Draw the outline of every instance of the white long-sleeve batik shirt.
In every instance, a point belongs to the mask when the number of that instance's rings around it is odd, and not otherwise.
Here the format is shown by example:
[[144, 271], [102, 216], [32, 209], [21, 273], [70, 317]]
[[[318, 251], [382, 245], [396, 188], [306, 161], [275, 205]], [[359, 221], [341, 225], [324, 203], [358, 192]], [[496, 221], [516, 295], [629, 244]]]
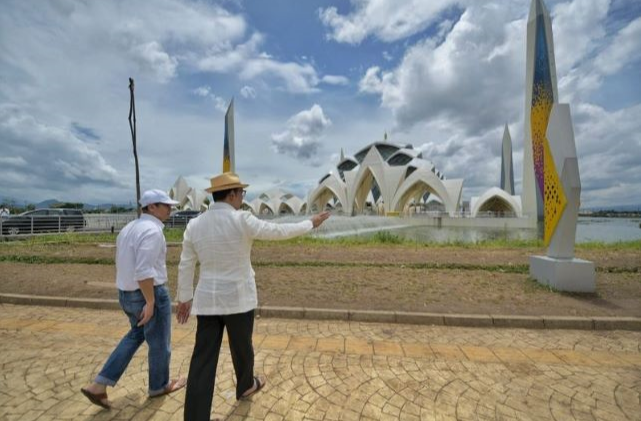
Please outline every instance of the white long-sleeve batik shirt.
[[[229, 203], [217, 202], [205, 213], [190, 221], [185, 231], [178, 275], [178, 300], [183, 303], [193, 299], [192, 314], [199, 315], [221, 315], [243, 313], [257, 308], [257, 296], [254, 271], [251, 265], [251, 248], [254, 240], [279, 240], [291, 238], [307, 233], [313, 229], [313, 223], [309, 220], [296, 223], [280, 224], [272, 223], [258, 219], [249, 212], [235, 210]], [[193, 285], [196, 262], [200, 262], [200, 271], [195, 293]]]

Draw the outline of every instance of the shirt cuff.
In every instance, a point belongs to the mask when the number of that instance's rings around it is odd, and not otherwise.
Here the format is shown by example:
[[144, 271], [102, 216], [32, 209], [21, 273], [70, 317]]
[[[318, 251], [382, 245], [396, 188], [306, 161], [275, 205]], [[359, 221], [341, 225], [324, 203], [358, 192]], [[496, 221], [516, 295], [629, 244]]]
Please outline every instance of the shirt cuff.
[[179, 290], [178, 293], [178, 301], [182, 303], [187, 302], [193, 300], [193, 291], [183, 290]]
[[137, 272], [135, 274], [135, 278], [137, 282], [139, 282], [150, 278], [154, 278], [154, 280], [157, 276], [157, 275], [156, 271], [152, 269], [148, 269], [148, 270]]

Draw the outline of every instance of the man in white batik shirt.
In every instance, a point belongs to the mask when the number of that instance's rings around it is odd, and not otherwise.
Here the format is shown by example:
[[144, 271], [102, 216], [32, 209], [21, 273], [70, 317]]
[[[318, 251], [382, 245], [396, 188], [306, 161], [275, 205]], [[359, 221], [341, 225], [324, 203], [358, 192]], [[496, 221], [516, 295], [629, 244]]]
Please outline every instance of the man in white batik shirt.
[[[255, 280], [250, 258], [253, 240], [282, 240], [302, 235], [321, 225], [330, 215], [326, 212], [315, 215], [310, 219], [298, 223], [278, 224], [260, 220], [247, 211], [240, 211], [247, 186], [234, 173], [224, 173], [211, 179], [211, 186], [207, 191], [212, 193], [214, 202], [208, 211], [190, 221], [185, 231], [178, 275], [178, 323], [185, 323], [191, 313], [197, 316], [197, 328], [195, 345], [191, 360], [187, 384], [184, 419], [191, 421], [209, 420], [213, 398], [216, 370], [224, 329], [227, 329], [230, 350], [236, 377], [236, 399], [251, 396], [265, 385], [265, 378], [254, 375], [254, 355], [252, 341], [254, 311], [257, 306], [257, 294]], [[197, 261], [200, 262], [200, 276], [194, 293], [193, 281]]]

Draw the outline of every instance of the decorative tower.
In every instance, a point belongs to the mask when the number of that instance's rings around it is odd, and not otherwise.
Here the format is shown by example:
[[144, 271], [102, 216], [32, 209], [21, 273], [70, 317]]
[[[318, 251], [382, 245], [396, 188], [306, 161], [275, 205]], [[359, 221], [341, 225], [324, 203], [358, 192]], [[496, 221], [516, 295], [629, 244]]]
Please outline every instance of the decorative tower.
[[[557, 84], [552, 29], [549, 13], [542, 0], [532, 0], [527, 25], [526, 72], [526, 90], [525, 107], [523, 177], [522, 200], [524, 215], [542, 222], [547, 244], [556, 224], [559, 214], [558, 207], [562, 207], [565, 200], [563, 192], [552, 192], [546, 197], [546, 191], [559, 185], [559, 180], [553, 165], [544, 165], [549, 157], [549, 143], [546, 137], [546, 132], [553, 103], [558, 101]], [[558, 203], [553, 203], [553, 198], [558, 198]]]
[[574, 249], [581, 188], [578, 161], [571, 114], [569, 105], [558, 103], [557, 85], [550, 18], [542, 0], [532, 0], [528, 21], [527, 40], [526, 100], [522, 203], [524, 214], [543, 222], [544, 241], [547, 248], [547, 256], [530, 256], [530, 276], [541, 283], [562, 291], [585, 292], [594, 292], [596, 284], [593, 262], [575, 258]]
[[509, 194], [514, 196], [514, 177], [512, 155], [512, 142], [507, 123], [505, 125], [502, 143], [502, 155], [500, 188]]
[[223, 161], [223, 172], [235, 172], [235, 158], [234, 147], [235, 143], [234, 130], [234, 99], [232, 99], [225, 116], [224, 148]]

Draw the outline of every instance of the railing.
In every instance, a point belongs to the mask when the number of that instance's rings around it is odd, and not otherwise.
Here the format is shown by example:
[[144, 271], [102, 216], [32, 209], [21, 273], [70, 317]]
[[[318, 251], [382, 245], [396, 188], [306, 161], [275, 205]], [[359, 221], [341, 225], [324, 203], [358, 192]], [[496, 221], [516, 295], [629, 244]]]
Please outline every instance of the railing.
[[[136, 213], [123, 213], [121, 214], [88, 214], [80, 215], [20, 216], [18, 215], [7, 218], [0, 219], [0, 236], [10, 236], [31, 235], [72, 232], [118, 232], [128, 223], [136, 218]], [[165, 227], [171, 227], [184, 228], [190, 220], [196, 216], [184, 215], [172, 216], [165, 222]]]
[[0, 236], [7, 236], [30, 235], [50, 233], [83, 232], [118, 231], [137, 216], [133, 213], [126, 214], [101, 214], [67, 215], [29, 216], [22, 216], [18, 215], [7, 218], [0, 218]]
[[[38, 216], [15, 216], [0, 219], [0, 236], [36, 235], [47, 233], [82, 232], [118, 232], [128, 223], [136, 218], [136, 213], [123, 213], [121, 214], [101, 214], [67, 215], [42, 217]], [[390, 220], [385, 224], [398, 224], [399, 219], [408, 218], [412, 219], [431, 218], [471, 218], [470, 212], [459, 211], [452, 215], [442, 211], [425, 211], [417, 213], [402, 214], [397, 218], [382, 218]], [[377, 221], [378, 217], [362, 215], [357, 217], [350, 217], [334, 213], [335, 217], [330, 220], [324, 227], [335, 224], [344, 224], [346, 229], [353, 226], [354, 222], [362, 219], [362, 224], [364, 228], [380, 226], [381, 222]], [[187, 216], [179, 216], [168, 219], [164, 226], [181, 228], [186, 226], [188, 222], [193, 217]], [[264, 215], [260, 215], [260, 219], [271, 219], [284, 222], [296, 221], [309, 218], [309, 215], [290, 216], [281, 216], [277, 217]], [[490, 212], [478, 213], [477, 218], [515, 218], [516, 214], [508, 213], [498, 214]]]
[[181, 228], [186, 227], [189, 221], [194, 218], [198, 216], [197, 214], [195, 215], [176, 215], [178, 216], [172, 215], [164, 222], [166, 227], [173, 228]]

